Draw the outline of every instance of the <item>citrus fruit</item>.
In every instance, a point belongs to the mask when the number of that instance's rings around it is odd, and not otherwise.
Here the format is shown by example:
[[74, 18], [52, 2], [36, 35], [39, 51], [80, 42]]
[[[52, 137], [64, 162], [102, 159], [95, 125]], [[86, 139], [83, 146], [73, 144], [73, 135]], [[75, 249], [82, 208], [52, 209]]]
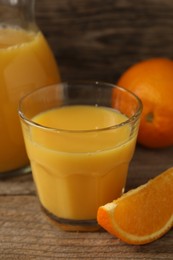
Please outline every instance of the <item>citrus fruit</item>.
[[158, 148], [165, 147], [173, 145], [173, 61], [165, 58], [155, 58], [139, 62], [133, 65], [125, 71], [119, 79], [116, 85], [122, 86], [130, 90], [136, 94], [142, 101], [143, 105], [143, 110], [141, 120], [138, 137], [138, 142], [143, 145], [150, 148]]
[[97, 214], [97, 219], [99, 224], [110, 233], [114, 235], [122, 240], [127, 243], [132, 244], [145, 244], [153, 241], [159, 238], [167, 232], [173, 225], [173, 168], [169, 168], [169, 169], [143, 185], [126, 193], [116, 200], [100, 207], [99, 208]]

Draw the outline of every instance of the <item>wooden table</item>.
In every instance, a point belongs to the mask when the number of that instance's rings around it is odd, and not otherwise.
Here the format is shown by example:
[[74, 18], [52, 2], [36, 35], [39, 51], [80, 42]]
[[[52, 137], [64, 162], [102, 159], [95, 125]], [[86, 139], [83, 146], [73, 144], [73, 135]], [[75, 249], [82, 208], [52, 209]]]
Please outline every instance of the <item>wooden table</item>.
[[[76, 232], [65, 232], [60, 230], [50, 223], [41, 210], [38, 200], [35, 194], [35, 189], [31, 175], [25, 175], [23, 176], [6, 179], [0, 181], [0, 259], [18, 260], [33, 259], [35, 260], [68, 259], [121, 259], [138, 259], [158, 259], [173, 259], [173, 230], [169, 231], [164, 237], [148, 245], [138, 246], [127, 245], [104, 231], [82, 233]], [[173, 167], [173, 147], [160, 150], [149, 150], [138, 146], [131, 164], [127, 185], [127, 190], [134, 188], [150, 179], [169, 167]]]

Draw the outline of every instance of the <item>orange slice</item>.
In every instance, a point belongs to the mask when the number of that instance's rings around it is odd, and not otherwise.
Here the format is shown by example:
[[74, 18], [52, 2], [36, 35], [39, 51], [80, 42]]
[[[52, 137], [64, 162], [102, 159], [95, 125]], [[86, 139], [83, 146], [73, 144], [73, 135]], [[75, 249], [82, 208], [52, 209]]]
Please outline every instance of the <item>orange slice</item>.
[[97, 219], [99, 224], [110, 233], [114, 235], [122, 240], [127, 243], [132, 244], [144, 244], [149, 243], [159, 238], [165, 234], [173, 225], [173, 168], [169, 168], [169, 169], [143, 185], [126, 193], [121, 197], [114, 201], [103, 206], [99, 207], [97, 214]]

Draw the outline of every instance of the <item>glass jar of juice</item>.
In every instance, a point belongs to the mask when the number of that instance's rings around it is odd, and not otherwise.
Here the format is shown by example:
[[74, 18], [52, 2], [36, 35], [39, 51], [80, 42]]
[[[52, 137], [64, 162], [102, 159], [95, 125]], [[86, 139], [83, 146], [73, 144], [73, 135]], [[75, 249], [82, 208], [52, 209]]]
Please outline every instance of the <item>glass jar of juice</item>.
[[21, 128], [17, 112], [19, 99], [27, 93], [34, 89], [50, 84], [56, 83], [60, 81], [59, 71], [53, 54], [47, 42], [42, 33], [37, 26], [34, 19], [34, 0], [0, 0], [0, 176], [2, 177], [20, 173], [25, 172], [24, 170], [28, 164], [28, 158], [26, 154]]

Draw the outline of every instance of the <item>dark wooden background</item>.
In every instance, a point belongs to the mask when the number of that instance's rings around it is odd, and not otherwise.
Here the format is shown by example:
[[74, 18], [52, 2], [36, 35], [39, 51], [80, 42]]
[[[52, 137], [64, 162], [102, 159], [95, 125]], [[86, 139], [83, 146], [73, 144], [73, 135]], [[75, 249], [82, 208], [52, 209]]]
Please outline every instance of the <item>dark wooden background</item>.
[[97, 80], [102, 80], [111, 82], [115, 82], [119, 76], [127, 67], [136, 62], [143, 59], [159, 56], [173, 58], [173, 0], [49, 0], [37, 0], [35, 13], [37, 23], [47, 38], [51, 46], [59, 64], [61, 74], [64, 80], [78, 79]]

